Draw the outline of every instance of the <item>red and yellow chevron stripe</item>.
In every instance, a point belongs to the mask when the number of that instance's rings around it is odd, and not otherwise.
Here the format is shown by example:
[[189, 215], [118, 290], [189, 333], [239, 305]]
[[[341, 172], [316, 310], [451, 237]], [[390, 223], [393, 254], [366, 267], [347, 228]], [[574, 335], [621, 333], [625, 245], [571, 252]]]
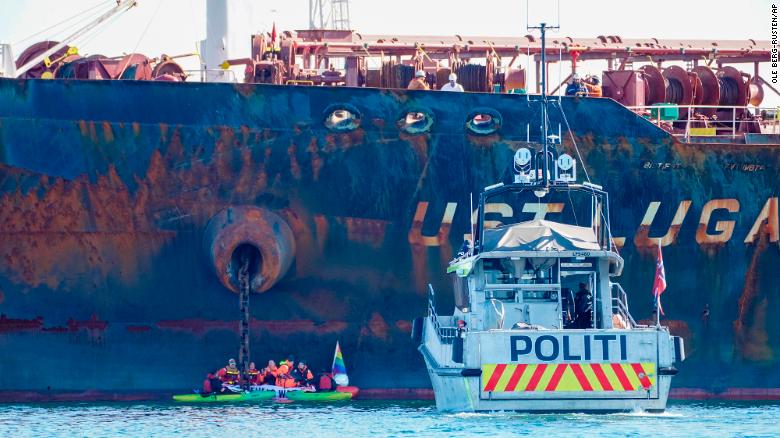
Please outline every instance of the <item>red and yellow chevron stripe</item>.
[[551, 392], [566, 391], [571, 392], [594, 391], [626, 391], [649, 390], [655, 383], [655, 363], [573, 363], [551, 364], [486, 364], [482, 366], [482, 392], [520, 392], [543, 391]]

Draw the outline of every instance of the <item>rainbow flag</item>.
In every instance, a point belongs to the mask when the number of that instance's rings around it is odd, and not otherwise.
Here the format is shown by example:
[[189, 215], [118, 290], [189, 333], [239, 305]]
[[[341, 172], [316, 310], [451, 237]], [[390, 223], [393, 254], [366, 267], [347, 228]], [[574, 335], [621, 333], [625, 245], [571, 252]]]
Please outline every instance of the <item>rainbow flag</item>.
[[332, 372], [333, 378], [337, 385], [342, 386], [347, 386], [349, 382], [346, 370], [346, 368], [340, 348], [338, 341], [337, 340], [332, 367]]

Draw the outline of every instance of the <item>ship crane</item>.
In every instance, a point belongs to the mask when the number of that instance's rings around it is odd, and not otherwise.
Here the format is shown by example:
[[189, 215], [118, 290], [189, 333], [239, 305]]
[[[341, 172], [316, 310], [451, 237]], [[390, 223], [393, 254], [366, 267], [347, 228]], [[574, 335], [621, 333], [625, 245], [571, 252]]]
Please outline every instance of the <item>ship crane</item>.
[[116, 15], [127, 11], [137, 5], [137, 0], [116, 0], [117, 4], [111, 9], [86, 25], [82, 27], [52, 47], [17, 68], [14, 77], [19, 78], [28, 71], [46, 60], [50, 56], [67, 46], [71, 42], [104, 23]]

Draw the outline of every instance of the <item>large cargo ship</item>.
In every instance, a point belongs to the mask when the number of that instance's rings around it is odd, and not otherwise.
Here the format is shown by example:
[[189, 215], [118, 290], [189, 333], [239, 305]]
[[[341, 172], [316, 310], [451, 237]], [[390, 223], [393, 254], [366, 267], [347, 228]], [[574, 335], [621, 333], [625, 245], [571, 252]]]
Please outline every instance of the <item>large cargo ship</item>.
[[[471, 38], [373, 37], [342, 31], [284, 33], [278, 43], [256, 35], [254, 58], [228, 62], [245, 66], [247, 83], [194, 82], [169, 58], [82, 58], [67, 49], [18, 78], [0, 79], [0, 399], [153, 398], [198, 385], [205, 373], [237, 353], [239, 342], [238, 257], [251, 257], [250, 333], [253, 359], [260, 361], [291, 354], [325, 368], [337, 339], [342, 345], [352, 381], [365, 397], [431, 397], [426, 369], [410, 337], [412, 319], [426, 311], [428, 282], [438, 291], [452, 290], [444, 271], [470, 230], [470, 195], [503, 178], [510, 178], [513, 152], [540, 142], [540, 97], [505, 92], [525, 87], [525, 72], [501, 66], [511, 53], [540, 53], [535, 38]], [[664, 324], [685, 340], [688, 358], [680, 367], [672, 396], [780, 397], [780, 378], [777, 374], [780, 328], [774, 314], [780, 309], [778, 197], [780, 190], [780, 140], [773, 112], [758, 109], [763, 84], [757, 78], [758, 62], [769, 60], [768, 41], [720, 42], [716, 52], [705, 42], [640, 41], [601, 36], [592, 40], [548, 41], [551, 53], [566, 59], [612, 59], [622, 64], [603, 73], [605, 98], [556, 97], [549, 113], [549, 126], [563, 133], [559, 150], [581, 157], [589, 177], [610, 191], [613, 239], [627, 265], [621, 283], [627, 286], [632, 314], [652, 318], [656, 245], [662, 245], [669, 288], [663, 296]], [[516, 211], [499, 204], [491, 206], [495, 223], [567, 214], [565, 203], [538, 202]], [[433, 87], [455, 69], [470, 93], [398, 90], [416, 69], [424, 69]], [[656, 55], [668, 60], [697, 60], [710, 53], [708, 65], [635, 69], [630, 63]], [[756, 62], [753, 78], [727, 65], [731, 62]], [[43, 43], [19, 57], [30, 61], [55, 44]], [[367, 69], [364, 59], [382, 53], [381, 69]], [[438, 294], [442, 309], [453, 306], [449, 293]], [[321, 69], [340, 57], [344, 66]], [[466, 58], [484, 58], [483, 64], [470, 64]]]

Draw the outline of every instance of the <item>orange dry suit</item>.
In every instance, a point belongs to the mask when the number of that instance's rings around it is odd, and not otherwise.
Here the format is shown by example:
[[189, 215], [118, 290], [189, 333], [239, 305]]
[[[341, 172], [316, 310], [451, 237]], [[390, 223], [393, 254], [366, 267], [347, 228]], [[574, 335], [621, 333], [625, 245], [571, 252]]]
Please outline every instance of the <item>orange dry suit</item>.
[[602, 97], [602, 88], [600, 85], [596, 85], [585, 82], [584, 84], [588, 91], [588, 96], [591, 97]]
[[297, 386], [295, 379], [290, 375], [289, 368], [286, 364], [282, 364], [277, 368], [276, 381], [276, 386], [284, 388], [291, 388]]
[[426, 78], [420, 77], [416, 77], [410, 81], [407, 87], [407, 89], [412, 90], [429, 90], [430, 88], [425, 79]]

